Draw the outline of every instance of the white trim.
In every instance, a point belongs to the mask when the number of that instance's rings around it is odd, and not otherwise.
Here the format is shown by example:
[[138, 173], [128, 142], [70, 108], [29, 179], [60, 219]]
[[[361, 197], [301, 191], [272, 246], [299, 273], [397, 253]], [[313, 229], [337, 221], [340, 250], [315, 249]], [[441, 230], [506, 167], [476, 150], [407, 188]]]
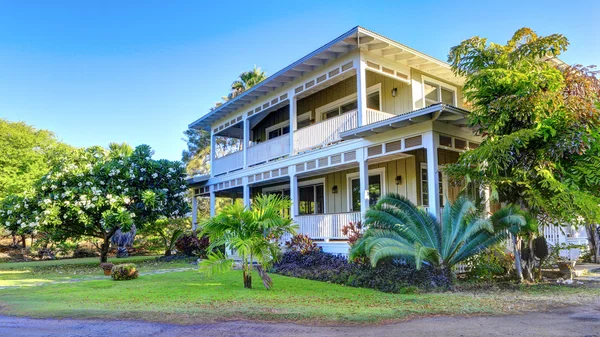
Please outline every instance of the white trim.
[[[319, 107], [315, 109], [315, 119], [317, 123], [323, 120], [322, 115], [323, 113], [336, 107], [339, 109], [343, 104], [349, 103], [357, 99], [357, 93], [354, 93], [327, 104]], [[380, 110], [382, 105], [381, 92], [381, 83], [378, 83], [366, 89], [366, 95], [365, 97], [374, 92], [379, 90], [380, 94]]]
[[[298, 188], [308, 186], [323, 185], [323, 208], [324, 212], [323, 214], [327, 214], [327, 193], [325, 181], [325, 178], [317, 178], [313, 179], [304, 181], [298, 181]], [[262, 188], [261, 191], [262, 194], [272, 192], [279, 191], [290, 190], [290, 199], [291, 197], [291, 191], [290, 184], [288, 183], [286, 184], [281, 184], [273, 186]], [[322, 213], [314, 213], [316, 214], [320, 214]], [[308, 215], [307, 213], [302, 215]], [[299, 196], [299, 192], [297, 195]], [[315, 199], [316, 201], [316, 194]]]
[[[289, 121], [284, 121], [266, 128], [265, 130], [266, 134], [266, 140], [272, 139], [273, 138], [269, 138], [269, 132], [277, 129], [281, 129], [281, 133], [280, 136], [284, 134], [283, 132], [283, 128], [286, 126], [290, 127], [289, 126]], [[275, 138], [277, 137], [272, 137]]]
[[425, 82], [431, 83], [435, 85], [439, 86], [437, 103], [441, 102], [441, 89], [443, 88], [453, 92], [453, 101], [454, 101], [452, 105], [457, 106], [458, 99], [457, 95], [458, 89], [456, 86], [450, 85], [444, 82], [422, 75], [421, 77], [421, 81], [422, 101], [423, 107], [427, 107], [427, 100], [425, 90]]
[[[381, 82], [380, 82], [368, 88], [367, 87], [365, 99], [368, 99], [368, 96], [373, 93], [376, 92], [378, 92], [379, 96], [379, 107], [377, 110], [381, 112], [383, 108], [382, 105], [383, 105], [381, 85]], [[367, 105], [367, 109], [371, 109], [368, 107]]]
[[[438, 172], [442, 172], [442, 190], [440, 191], [444, 204], [444, 205], [439, 207], [445, 207], [448, 202], [448, 198], [447, 194], [449, 186], [448, 183], [448, 179], [446, 173], [442, 170], [443, 166], [438, 164]], [[419, 202], [420, 206], [425, 207], [429, 207], [429, 204], [423, 204], [423, 197], [422, 174], [423, 169], [427, 170], [428, 168], [426, 162], [421, 162], [420, 169], [418, 173], [418, 181], [420, 188], [420, 198]]]
[[[360, 174], [359, 172], [354, 172], [346, 174], [347, 194], [347, 206], [348, 212], [352, 212], [352, 180], [359, 178]], [[381, 196], [384, 196], [386, 194], [387, 184], [386, 180], [385, 167], [380, 167], [382, 168], [377, 168], [368, 170], [368, 176], [380, 175], [381, 187]], [[368, 182], [367, 185], [368, 187]]]

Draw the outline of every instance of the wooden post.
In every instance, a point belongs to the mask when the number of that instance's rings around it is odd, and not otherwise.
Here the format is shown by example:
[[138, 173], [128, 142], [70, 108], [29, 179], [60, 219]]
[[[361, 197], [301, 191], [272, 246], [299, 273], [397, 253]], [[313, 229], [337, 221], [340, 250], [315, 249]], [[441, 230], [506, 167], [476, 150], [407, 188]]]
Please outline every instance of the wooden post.
[[439, 197], [440, 193], [439, 189], [438, 158], [437, 134], [432, 131], [430, 131], [424, 135], [424, 142], [426, 150], [427, 166], [428, 195], [429, 197], [429, 209], [430, 213], [437, 217], [439, 212], [440, 206]]

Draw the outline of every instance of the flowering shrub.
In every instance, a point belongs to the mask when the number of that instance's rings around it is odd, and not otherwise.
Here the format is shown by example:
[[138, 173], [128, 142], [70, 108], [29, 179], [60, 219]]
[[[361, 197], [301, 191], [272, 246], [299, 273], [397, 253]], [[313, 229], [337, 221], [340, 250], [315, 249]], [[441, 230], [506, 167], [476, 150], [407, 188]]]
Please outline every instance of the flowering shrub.
[[347, 236], [349, 245], [352, 246], [362, 237], [362, 232], [363, 228], [361, 220], [356, 222], [351, 222], [346, 225], [345, 224], [342, 228], [342, 235]]
[[315, 251], [320, 251], [320, 249], [317, 245], [309, 236], [301, 234], [297, 234], [288, 241], [285, 244], [289, 250], [301, 253], [303, 255], [311, 253]]
[[274, 272], [283, 275], [333, 283], [356, 287], [370, 288], [386, 292], [399, 293], [415, 287], [422, 289], [430, 289], [439, 287], [448, 288], [453, 284], [450, 276], [437, 271], [430, 266], [424, 265], [420, 270], [416, 270], [415, 266], [397, 261], [382, 261], [374, 269], [368, 264], [349, 263], [345, 257], [317, 251], [307, 254], [291, 251], [284, 254], [281, 258], [273, 267]]
[[111, 277], [116, 281], [123, 280], [130, 280], [138, 278], [139, 275], [137, 270], [135, 264], [120, 264], [112, 267], [111, 273]]

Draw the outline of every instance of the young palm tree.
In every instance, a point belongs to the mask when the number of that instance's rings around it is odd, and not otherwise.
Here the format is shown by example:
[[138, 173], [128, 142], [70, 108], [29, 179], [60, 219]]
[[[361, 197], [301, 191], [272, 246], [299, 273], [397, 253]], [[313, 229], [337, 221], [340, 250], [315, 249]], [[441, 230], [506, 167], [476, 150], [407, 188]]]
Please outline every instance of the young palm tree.
[[[452, 204], [444, 208], [441, 222], [425, 210], [418, 208], [406, 198], [397, 194], [389, 194], [381, 199], [374, 207], [367, 211], [365, 225], [370, 226], [364, 235], [351, 250], [351, 257], [368, 256], [373, 266], [383, 259], [393, 257], [400, 257], [414, 261], [418, 270], [425, 263], [436, 267], [446, 275], [450, 275], [451, 267], [468, 258], [505, 239], [508, 235], [505, 230], [495, 231], [491, 221], [480, 217], [477, 213], [475, 205], [465, 197], [460, 198]], [[518, 217], [500, 220], [507, 222], [524, 220]]]
[[[260, 195], [254, 201], [250, 210], [237, 202], [225, 208], [217, 216], [207, 220], [202, 224], [203, 234], [207, 234], [211, 241], [210, 251], [217, 247], [224, 246], [232, 251], [236, 251], [242, 261], [244, 288], [252, 288], [252, 279], [251, 274], [255, 260], [257, 270], [263, 281], [264, 286], [269, 290], [272, 285], [272, 281], [265, 271], [274, 261], [279, 254], [280, 250], [277, 240], [286, 233], [295, 234], [297, 226], [292, 221], [282, 210], [287, 209], [291, 206], [291, 201], [278, 195]], [[230, 270], [234, 264], [232, 259], [219, 252], [208, 254], [208, 258], [200, 263], [200, 271], [208, 275], [219, 272]]]
[[249, 71], [244, 72], [239, 75], [238, 79], [233, 82], [231, 86], [231, 91], [226, 100], [229, 100], [234, 98], [267, 78], [266, 73], [259, 68], [255, 65], [253, 69]]

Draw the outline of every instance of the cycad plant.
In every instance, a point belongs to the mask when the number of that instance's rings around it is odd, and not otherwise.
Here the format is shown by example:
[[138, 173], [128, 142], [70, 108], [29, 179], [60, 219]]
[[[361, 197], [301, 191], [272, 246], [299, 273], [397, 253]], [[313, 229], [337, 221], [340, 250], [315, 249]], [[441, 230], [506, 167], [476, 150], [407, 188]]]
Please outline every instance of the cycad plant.
[[[365, 225], [369, 227], [365, 234], [351, 250], [351, 257], [367, 256], [375, 267], [380, 260], [388, 258], [401, 258], [413, 261], [419, 270], [424, 262], [436, 268], [445, 274], [450, 275], [451, 267], [468, 258], [503, 240], [507, 237], [507, 230], [495, 230], [490, 219], [483, 218], [479, 215], [473, 202], [465, 197], [461, 197], [453, 203], [444, 208], [441, 221], [423, 209], [419, 208], [403, 196], [396, 194], [389, 194], [381, 199], [374, 207], [367, 211]], [[510, 218], [501, 220], [506, 222], [523, 220]]]
[[[235, 251], [241, 260], [243, 272], [244, 288], [252, 288], [252, 271], [254, 262], [265, 287], [270, 290], [272, 281], [265, 271], [274, 261], [280, 253], [278, 239], [286, 233], [295, 234], [297, 226], [293, 224], [292, 219], [282, 211], [291, 207], [291, 201], [278, 195], [259, 195], [254, 201], [250, 209], [238, 203], [228, 206], [215, 217], [202, 223], [203, 233], [209, 236], [211, 243], [208, 251], [215, 251], [214, 248], [224, 246], [230, 251]], [[234, 260], [217, 251], [208, 254], [208, 258], [200, 263], [200, 271], [208, 275], [218, 272], [229, 271], [233, 266]]]

